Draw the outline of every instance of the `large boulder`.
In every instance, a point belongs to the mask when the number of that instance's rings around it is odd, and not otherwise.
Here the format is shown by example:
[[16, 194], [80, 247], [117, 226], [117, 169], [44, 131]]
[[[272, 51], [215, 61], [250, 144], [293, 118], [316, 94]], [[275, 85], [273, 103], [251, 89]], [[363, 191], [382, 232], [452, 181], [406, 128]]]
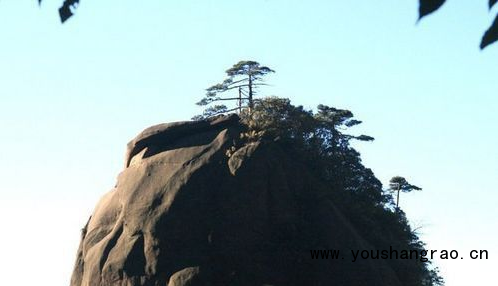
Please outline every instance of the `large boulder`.
[[[352, 262], [350, 249], [371, 249], [367, 241], [358, 235], [356, 230], [325, 195], [327, 191], [305, 166], [282, 148], [278, 142], [255, 141], [233, 149], [239, 140], [243, 128], [238, 122], [237, 116], [227, 116], [208, 121], [186, 122], [158, 125], [147, 129], [129, 143], [123, 172], [119, 176], [116, 186], [101, 199], [84, 229], [70, 286], [137, 285], [185, 286], [190, 285], [377, 285], [401, 285], [395, 273], [383, 261], [359, 260]], [[310, 254], [311, 249], [337, 249], [342, 251], [340, 259], [312, 260]]]

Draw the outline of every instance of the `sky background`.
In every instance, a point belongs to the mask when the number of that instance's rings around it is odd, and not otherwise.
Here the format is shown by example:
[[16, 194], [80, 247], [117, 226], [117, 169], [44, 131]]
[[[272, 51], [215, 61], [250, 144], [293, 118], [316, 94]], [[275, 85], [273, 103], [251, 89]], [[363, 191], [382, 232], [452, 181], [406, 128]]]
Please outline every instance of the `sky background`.
[[[100, 197], [114, 186], [117, 175], [122, 170], [126, 143], [147, 126], [164, 122], [186, 120], [202, 111], [193, 104], [203, 97], [205, 88], [223, 79], [225, 70], [240, 60], [255, 60], [276, 70], [267, 80], [273, 85], [264, 90], [265, 94], [291, 98], [293, 103], [312, 109], [320, 103], [351, 110], [364, 123], [351, 132], [368, 134], [376, 138], [375, 142], [356, 144], [365, 162], [386, 185], [391, 176], [401, 175], [423, 188], [422, 192], [403, 194], [399, 202], [414, 227], [422, 227], [419, 231], [429, 250], [457, 249], [464, 259], [434, 261], [449, 286], [490, 285], [495, 282], [498, 263], [498, 135], [496, 131], [498, 120], [498, 43], [481, 52], [478, 48], [481, 36], [491, 23], [498, 9], [488, 14], [487, 1], [449, 0], [441, 10], [416, 24], [418, 4], [416, 0], [350, 1], [232, 0], [228, 1], [130, 1], [82, 1], [76, 15], [61, 26], [56, 11], [63, 0], [45, 0], [40, 9], [35, 1], [2, 0], [0, 6], [0, 267], [4, 285], [68, 285], [79, 241], [80, 231]], [[470, 260], [467, 253], [473, 249], [489, 250], [490, 260]]]

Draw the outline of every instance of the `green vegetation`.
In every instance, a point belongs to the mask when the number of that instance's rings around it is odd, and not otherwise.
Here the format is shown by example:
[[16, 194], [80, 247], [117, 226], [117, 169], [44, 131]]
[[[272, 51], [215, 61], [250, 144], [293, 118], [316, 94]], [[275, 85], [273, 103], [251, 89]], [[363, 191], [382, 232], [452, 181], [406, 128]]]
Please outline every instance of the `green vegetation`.
[[[365, 135], [352, 135], [346, 130], [362, 123], [356, 119], [351, 111], [318, 104], [317, 111], [307, 110], [300, 106], [294, 106], [288, 98], [268, 97], [257, 100], [239, 112], [242, 124], [246, 125], [248, 131], [241, 136], [242, 140], [250, 141], [275, 142], [307, 166], [323, 183], [329, 191], [326, 195], [352, 223], [364, 238], [376, 249], [414, 250], [419, 252], [424, 250], [424, 244], [410, 226], [403, 211], [396, 206], [389, 191], [383, 189], [382, 183], [376, 178], [372, 170], [362, 164], [360, 153], [351, 146], [351, 141], [374, 141], [372, 137]], [[388, 264], [394, 269], [403, 285], [415, 285], [432, 286], [444, 284], [436, 268], [431, 267], [430, 262], [423, 263], [418, 260], [387, 260]], [[403, 177], [395, 177], [391, 182], [391, 187], [396, 187], [396, 190], [405, 192], [420, 189], [410, 184]], [[221, 89], [208, 88], [208, 93], [214, 90], [227, 91], [224, 84]], [[200, 118], [205, 118], [209, 113], [205, 113]]]
[[[384, 190], [382, 184], [375, 176], [372, 170], [362, 164], [360, 153], [351, 146], [351, 141], [374, 141], [372, 137], [364, 135], [357, 136], [346, 133], [346, 129], [362, 123], [354, 118], [352, 111], [319, 105], [316, 112], [292, 105], [290, 99], [271, 97], [260, 100], [255, 104], [252, 116], [247, 116], [246, 112], [241, 113], [242, 120], [250, 130], [264, 133], [263, 137], [272, 140], [278, 138], [277, 143], [304, 162], [315, 175], [321, 179], [330, 191], [328, 196], [353, 224], [364, 238], [377, 249], [387, 249], [391, 246], [398, 250], [424, 250], [424, 244], [410, 226], [403, 211], [395, 206], [390, 192]], [[438, 270], [431, 267], [429, 262], [424, 263], [417, 260], [387, 260], [391, 267], [395, 270], [403, 285], [444, 285], [443, 280], [438, 274]], [[403, 192], [420, 189], [410, 184], [403, 178], [396, 187]]]

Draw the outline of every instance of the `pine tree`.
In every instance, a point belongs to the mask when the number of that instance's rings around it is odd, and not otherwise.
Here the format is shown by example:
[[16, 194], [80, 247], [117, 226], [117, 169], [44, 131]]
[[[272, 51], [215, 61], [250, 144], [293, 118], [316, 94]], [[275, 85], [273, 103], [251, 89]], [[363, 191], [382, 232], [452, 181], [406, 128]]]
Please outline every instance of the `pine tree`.
[[[254, 107], [255, 97], [258, 87], [266, 85], [263, 80], [264, 76], [270, 73], [274, 73], [275, 71], [265, 66], [261, 66], [257, 61], [240, 61], [227, 70], [226, 71], [227, 78], [222, 82], [214, 85], [208, 88], [206, 95], [197, 105], [204, 106], [223, 101], [237, 101], [237, 107], [229, 109], [225, 104], [212, 105], [205, 110], [202, 116], [193, 117], [199, 119], [233, 111], [237, 111], [241, 112], [243, 108], [248, 108], [250, 114]], [[223, 96], [230, 91], [237, 91], [236, 96]]]
[[391, 178], [390, 183], [389, 181], [390, 189], [397, 192], [397, 198], [396, 207], [399, 208], [399, 201], [400, 191], [403, 192], [410, 192], [414, 190], [421, 190], [423, 189], [419, 187], [411, 184], [403, 177], [399, 176], [394, 176], [396, 177]]

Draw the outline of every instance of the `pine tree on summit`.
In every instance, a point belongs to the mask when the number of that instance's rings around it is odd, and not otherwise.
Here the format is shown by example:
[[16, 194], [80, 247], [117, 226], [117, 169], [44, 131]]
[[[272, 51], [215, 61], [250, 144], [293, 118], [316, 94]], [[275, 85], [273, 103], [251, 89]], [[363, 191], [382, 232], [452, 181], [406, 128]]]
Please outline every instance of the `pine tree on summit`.
[[[194, 119], [200, 119], [224, 113], [238, 110], [240, 114], [243, 108], [248, 108], [250, 113], [254, 107], [254, 105], [256, 92], [258, 87], [266, 85], [263, 80], [264, 76], [270, 73], [274, 73], [275, 71], [265, 66], [261, 66], [257, 61], [241, 61], [226, 70], [227, 78], [222, 82], [214, 85], [208, 88], [206, 95], [201, 101], [197, 102], [197, 105], [204, 106], [223, 101], [237, 101], [237, 107], [229, 109], [223, 104], [212, 105], [205, 110], [202, 115], [194, 117]], [[237, 96], [231, 96], [225, 97], [220, 95], [233, 90], [238, 92]]]
[[391, 178], [390, 183], [389, 181], [390, 189], [397, 192], [396, 208], [399, 208], [399, 201], [400, 191], [403, 192], [410, 192], [414, 190], [421, 190], [423, 189], [419, 187], [411, 184], [403, 177], [399, 176], [394, 176], [396, 177]]

